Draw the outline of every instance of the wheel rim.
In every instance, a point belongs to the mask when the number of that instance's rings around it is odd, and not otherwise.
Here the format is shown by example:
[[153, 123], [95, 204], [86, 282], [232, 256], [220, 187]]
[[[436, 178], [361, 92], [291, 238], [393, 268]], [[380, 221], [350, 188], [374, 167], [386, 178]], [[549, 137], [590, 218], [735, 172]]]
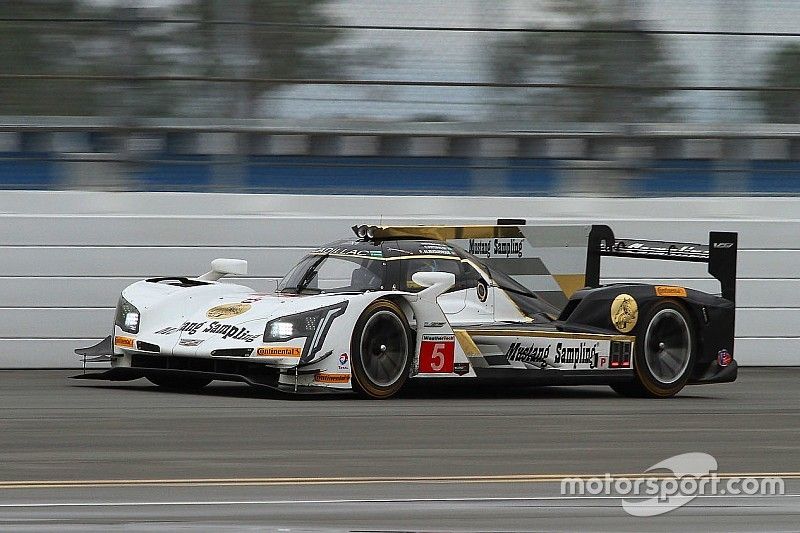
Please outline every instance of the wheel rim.
[[681, 313], [673, 309], [663, 309], [655, 314], [649, 324], [646, 332], [644, 346], [646, 362], [652, 376], [664, 384], [672, 384], [679, 380], [687, 369], [691, 355], [691, 336], [687, 322]]
[[404, 325], [397, 315], [389, 311], [378, 311], [367, 320], [362, 332], [360, 346], [361, 361], [363, 365], [364, 372], [372, 383], [378, 386], [387, 387], [395, 383], [402, 377], [406, 364], [408, 349], [408, 341]]

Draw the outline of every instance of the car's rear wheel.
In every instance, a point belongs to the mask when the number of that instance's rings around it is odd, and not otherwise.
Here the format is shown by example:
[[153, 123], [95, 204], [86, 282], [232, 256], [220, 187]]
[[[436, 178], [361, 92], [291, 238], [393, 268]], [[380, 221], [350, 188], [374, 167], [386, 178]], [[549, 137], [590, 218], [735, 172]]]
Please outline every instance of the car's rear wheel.
[[611, 387], [619, 393], [626, 396], [661, 398], [674, 396], [684, 387], [689, 378], [695, 357], [696, 347], [694, 329], [692, 322], [685, 309], [681, 304], [672, 300], [662, 300], [650, 309], [637, 332], [634, 350], [634, 361], [635, 381], [615, 384]]
[[412, 335], [403, 311], [395, 304], [388, 300], [377, 300], [367, 307], [355, 325], [351, 346], [353, 365], [353, 388], [363, 396], [379, 399], [389, 398], [400, 390], [408, 377], [413, 350]]
[[158, 386], [167, 389], [188, 391], [201, 389], [210, 383], [213, 379], [193, 376], [181, 376], [162, 374], [155, 374], [146, 377], [149, 381]]

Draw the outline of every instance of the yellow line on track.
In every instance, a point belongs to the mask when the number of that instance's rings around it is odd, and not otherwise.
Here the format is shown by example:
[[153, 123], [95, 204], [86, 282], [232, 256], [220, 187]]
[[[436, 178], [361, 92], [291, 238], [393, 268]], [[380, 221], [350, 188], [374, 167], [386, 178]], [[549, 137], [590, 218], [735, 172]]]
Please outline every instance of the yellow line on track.
[[[221, 486], [297, 485], [342, 485], [439, 483], [464, 484], [495, 483], [536, 483], [559, 482], [564, 478], [581, 479], [604, 478], [605, 474], [582, 474], [566, 473], [564, 474], [528, 474], [472, 476], [416, 476], [394, 477], [288, 477], [242, 478], [130, 479], [74, 480], [0, 481], [0, 489], [67, 488], [77, 488], [155, 486], [186, 486], [190, 487]], [[790, 472], [744, 473], [715, 473], [718, 479], [746, 478], [767, 478], [800, 479], [800, 472]], [[624, 478], [633, 479], [645, 478], [666, 479], [675, 476], [663, 473], [637, 473], [635, 474], [609, 474], [612, 479]]]

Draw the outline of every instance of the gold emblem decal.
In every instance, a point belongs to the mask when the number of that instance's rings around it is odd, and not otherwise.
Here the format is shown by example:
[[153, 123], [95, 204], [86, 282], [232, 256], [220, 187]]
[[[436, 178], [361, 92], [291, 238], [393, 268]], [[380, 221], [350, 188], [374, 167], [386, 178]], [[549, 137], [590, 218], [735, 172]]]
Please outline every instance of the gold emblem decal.
[[225, 319], [242, 314], [250, 310], [251, 306], [250, 304], [238, 303], [232, 303], [230, 304], [225, 304], [214, 307], [208, 310], [206, 314], [207, 317], [213, 319]]
[[672, 286], [655, 286], [655, 291], [657, 296], [666, 297], [672, 296], [673, 297], [687, 297], [687, 292], [684, 287]]
[[633, 297], [627, 294], [620, 294], [613, 301], [611, 307], [611, 320], [616, 329], [623, 333], [628, 333], [635, 327], [638, 317], [638, 306]]

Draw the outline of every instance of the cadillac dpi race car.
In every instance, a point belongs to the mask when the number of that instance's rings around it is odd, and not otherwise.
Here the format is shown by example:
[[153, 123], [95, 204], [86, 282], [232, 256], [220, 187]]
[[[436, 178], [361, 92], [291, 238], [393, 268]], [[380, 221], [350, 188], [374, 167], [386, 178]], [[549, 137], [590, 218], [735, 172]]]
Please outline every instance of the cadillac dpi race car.
[[[237, 381], [294, 393], [353, 391], [370, 398], [389, 398], [409, 381], [429, 379], [490, 380], [505, 384], [607, 384], [623, 395], [663, 398], [675, 395], [687, 384], [732, 382], [737, 376], [737, 363], [733, 360], [737, 233], [710, 232], [709, 245], [616, 238], [608, 226], [526, 226], [523, 220], [500, 220], [496, 226], [353, 227], [357, 238], [335, 242], [311, 251], [280, 281], [274, 293], [259, 293], [245, 286], [218, 281], [227, 274], [246, 274], [245, 260], [215, 259], [211, 271], [198, 277], [169, 276], [146, 279], [124, 289], [118, 302], [112, 335], [95, 346], [75, 351], [87, 360], [110, 358], [111, 370], [75, 376], [84, 379], [125, 380], [145, 378], [160, 386], [177, 389], [199, 389], [213, 380]], [[721, 283], [720, 296], [678, 286], [627, 283], [600, 286], [600, 261], [607, 256], [708, 263], [708, 272]]]

